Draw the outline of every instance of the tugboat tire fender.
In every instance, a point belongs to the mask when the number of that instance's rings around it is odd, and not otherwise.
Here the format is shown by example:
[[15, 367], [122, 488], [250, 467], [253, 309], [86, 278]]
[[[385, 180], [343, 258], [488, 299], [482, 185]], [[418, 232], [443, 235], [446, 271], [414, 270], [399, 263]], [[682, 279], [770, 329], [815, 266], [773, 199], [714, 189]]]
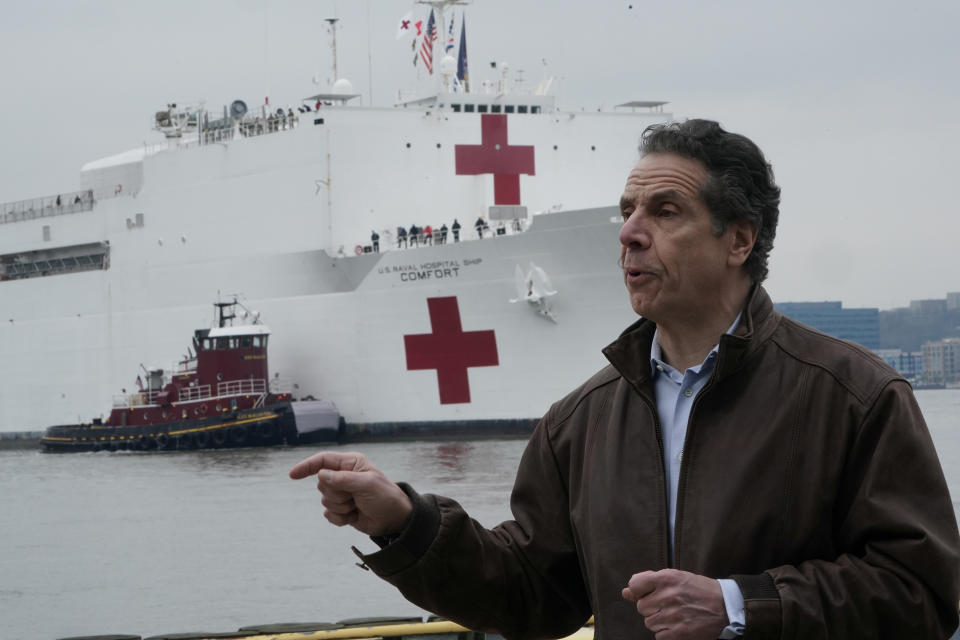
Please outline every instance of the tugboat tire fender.
[[241, 425], [237, 425], [230, 428], [229, 435], [230, 440], [233, 444], [240, 445], [245, 444], [248, 436], [246, 426]]
[[211, 432], [211, 438], [214, 445], [219, 447], [224, 445], [227, 441], [228, 435], [224, 429], [218, 429]]
[[257, 433], [260, 439], [264, 441], [272, 440], [276, 435], [276, 425], [272, 420], [267, 422], [263, 422], [257, 425]]

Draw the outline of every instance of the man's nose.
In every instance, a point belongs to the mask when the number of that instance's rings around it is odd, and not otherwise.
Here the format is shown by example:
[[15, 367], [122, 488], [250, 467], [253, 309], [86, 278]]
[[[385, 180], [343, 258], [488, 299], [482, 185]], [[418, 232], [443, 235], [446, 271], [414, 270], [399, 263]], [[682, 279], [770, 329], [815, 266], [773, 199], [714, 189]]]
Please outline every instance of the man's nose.
[[645, 249], [650, 246], [650, 237], [646, 225], [645, 217], [640, 210], [631, 213], [627, 219], [622, 224], [619, 234], [619, 241], [623, 247], [631, 247]]

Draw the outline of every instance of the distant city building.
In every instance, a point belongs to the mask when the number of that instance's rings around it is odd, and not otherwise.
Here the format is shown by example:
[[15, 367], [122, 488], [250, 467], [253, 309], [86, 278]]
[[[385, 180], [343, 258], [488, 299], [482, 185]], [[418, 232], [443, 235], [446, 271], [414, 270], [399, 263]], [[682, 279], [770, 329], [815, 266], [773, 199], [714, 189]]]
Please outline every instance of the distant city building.
[[960, 383], [960, 338], [947, 338], [942, 340], [928, 342], [923, 345], [924, 371], [924, 381], [931, 384], [953, 384]]
[[947, 299], [935, 299], [913, 300], [910, 303], [910, 310], [916, 313], [925, 314], [938, 314], [946, 312], [948, 308]]
[[924, 360], [923, 353], [919, 351], [911, 352], [903, 351], [900, 349], [879, 349], [877, 352], [880, 357], [897, 371], [900, 375], [909, 380], [916, 380], [922, 378], [924, 367]]
[[946, 306], [948, 311], [951, 311], [960, 309], [960, 292], [948, 292], [946, 298]]
[[792, 318], [837, 338], [853, 341], [867, 348], [875, 351], [880, 348], [879, 325], [879, 308], [857, 308], [843, 309], [841, 301], [828, 301], [826, 302], [785, 302], [774, 304], [777, 310]]

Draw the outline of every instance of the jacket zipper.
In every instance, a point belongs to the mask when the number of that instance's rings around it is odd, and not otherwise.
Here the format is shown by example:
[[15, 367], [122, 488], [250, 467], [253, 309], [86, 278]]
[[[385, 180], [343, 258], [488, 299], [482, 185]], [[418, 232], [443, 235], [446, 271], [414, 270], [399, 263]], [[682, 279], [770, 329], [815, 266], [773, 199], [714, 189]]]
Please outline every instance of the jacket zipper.
[[[680, 551], [678, 541], [682, 517], [681, 502], [686, 481], [685, 466], [683, 454], [691, 437], [694, 417], [699, 403], [702, 397], [707, 394], [714, 385], [715, 375], [719, 369], [720, 361], [720, 354], [718, 350], [717, 360], [707, 382], [695, 398], [688, 417], [684, 442], [680, 449], [679, 458], [680, 467], [677, 491], [677, 503], [676, 518], [674, 522], [673, 557], [673, 567], [679, 566]], [[661, 459], [663, 454], [661, 450]]]
[[657, 411], [655, 402], [651, 402], [645, 399], [648, 409], [652, 416], [655, 428], [655, 432], [658, 448], [658, 459], [660, 467], [660, 474], [663, 484], [662, 501], [664, 518], [663, 543], [660, 550], [661, 554], [661, 564], [672, 569], [674, 563], [670, 563], [670, 549], [671, 543], [670, 539], [669, 510], [669, 498], [667, 494], [668, 480], [666, 474], [666, 465], [664, 459], [664, 449], [662, 432], [662, 428]]

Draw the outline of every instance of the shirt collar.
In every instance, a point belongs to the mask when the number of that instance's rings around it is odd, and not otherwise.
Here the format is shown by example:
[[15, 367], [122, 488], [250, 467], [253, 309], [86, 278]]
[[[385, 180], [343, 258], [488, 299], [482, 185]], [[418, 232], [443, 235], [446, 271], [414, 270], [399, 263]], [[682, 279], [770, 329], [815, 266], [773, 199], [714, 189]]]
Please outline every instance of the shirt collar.
[[[652, 374], [655, 378], [661, 370], [675, 371], [674, 368], [663, 360], [661, 347], [659, 343], [659, 328], [655, 328], [651, 346], [650, 361]], [[700, 364], [689, 369], [694, 373], [700, 373], [705, 364], [715, 357], [719, 349], [719, 341], [711, 350]], [[726, 330], [725, 334], [733, 334], [739, 323], [742, 315], [742, 310], [736, 317], [730, 327]]]

